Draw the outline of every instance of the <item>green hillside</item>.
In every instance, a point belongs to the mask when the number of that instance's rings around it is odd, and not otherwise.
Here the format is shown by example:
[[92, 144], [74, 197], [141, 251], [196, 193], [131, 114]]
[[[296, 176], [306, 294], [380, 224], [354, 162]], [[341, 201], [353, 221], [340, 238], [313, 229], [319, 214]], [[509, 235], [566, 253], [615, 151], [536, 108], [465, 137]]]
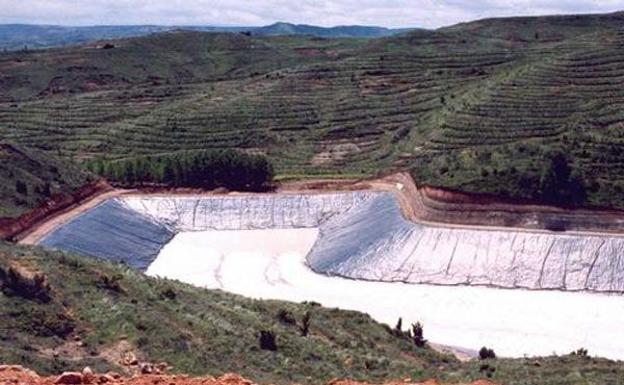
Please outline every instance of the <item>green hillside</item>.
[[35, 150], [27, 150], [13, 144], [0, 141], [0, 218], [13, 218], [59, 194], [70, 194], [80, 187], [91, 181], [95, 180], [95, 176], [82, 170], [79, 166], [67, 161], [59, 159], [51, 154], [45, 154]]
[[[120, 362], [127, 352], [133, 352], [141, 362], [168, 362], [174, 373], [219, 375], [228, 372], [235, 372], [261, 383], [325, 383], [334, 378], [348, 378], [377, 382], [411, 378], [415, 381], [436, 378], [453, 384], [489, 377], [498, 383], [517, 385], [530, 383], [544, 385], [617, 384], [624, 374], [622, 363], [585, 356], [572, 355], [542, 358], [504, 359], [463, 363], [425, 348], [417, 348], [407, 334], [399, 335], [391, 328], [373, 321], [368, 315], [355, 312], [324, 308], [317, 304], [254, 300], [219, 291], [201, 289], [174, 281], [150, 278], [120, 265], [0, 242], [0, 363], [25, 365], [43, 374], [82, 369], [86, 364], [98, 371], [125, 371]], [[260, 349], [259, 337], [262, 331], [274, 332], [277, 351]], [[301, 328], [306, 311], [310, 314], [309, 334], [302, 337]]]
[[[283, 382], [323, 383], [337, 377], [377, 381], [414, 375], [419, 377], [429, 375], [436, 367], [456, 364], [455, 360], [424, 348], [416, 348], [407, 336], [398, 337], [387, 327], [374, 322], [369, 316], [360, 313], [324, 308], [315, 303], [304, 304], [254, 300], [219, 291], [210, 291], [171, 281], [150, 278], [121, 266], [29, 248], [0, 244], [0, 327], [3, 331], [0, 341], [0, 362], [24, 364], [46, 374], [90, 365], [101, 370], [124, 370], [118, 362], [127, 350], [134, 352], [141, 361], [168, 362], [177, 373], [214, 375], [233, 372], [264, 382]], [[260, 331], [272, 331], [276, 336], [277, 351], [263, 350], [259, 346]], [[301, 328], [306, 311], [310, 314], [309, 334], [302, 337]], [[45, 283], [36, 284], [34, 274], [44, 275]]]
[[[87, 46], [35, 52], [5, 53], [0, 59], [0, 136], [50, 152], [58, 151], [80, 159], [100, 155], [111, 158], [130, 158], [138, 155], [212, 148], [234, 148], [269, 155], [281, 177], [308, 175], [365, 176], [396, 168], [409, 168], [420, 183], [563, 204], [583, 204], [624, 207], [624, 161], [621, 143], [624, 69], [622, 13], [617, 14], [488, 19], [433, 31], [422, 30], [378, 39], [327, 39], [291, 36], [265, 37], [194, 32], [175, 32], [112, 42], [113, 48]], [[579, 187], [579, 199], [570, 199], [562, 190]], [[563, 154], [564, 171], [553, 171], [551, 165]]]

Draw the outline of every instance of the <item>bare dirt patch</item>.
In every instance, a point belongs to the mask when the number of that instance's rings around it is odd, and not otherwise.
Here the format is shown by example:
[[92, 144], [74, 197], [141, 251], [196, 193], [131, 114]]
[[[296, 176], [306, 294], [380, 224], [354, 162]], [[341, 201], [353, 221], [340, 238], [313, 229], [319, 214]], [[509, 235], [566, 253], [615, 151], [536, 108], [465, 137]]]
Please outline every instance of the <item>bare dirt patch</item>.
[[[217, 378], [208, 376], [195, 378], [183, 375], [157, 375], [151, 374], [137, 375], [130, 378], [124, 378], [115, 373], [100, 374], [94, 373], [87, 368], [81, 373], [64, 373], [57, 376], [41, 377], [35, 372], [19, 366], [13, 366], [1, 365], [0, 370], [0, 385], [17, 384], [42, 385], [69, 384], [98, 384], [121, 385], [160, 385], [164, 384], [177, 385], [255, 385], [255, 383], [235, 374], [229, 373]], [[438, 381], [432, 380], [421, 383], [412, 382], [410, 378], [399, 381], [387, 383], [386, 385], [440, 385]], [[333, 380], [326, 385], [368, 385], [370, 384], [348, 380]], [[495, 385], [489, 381], [479, 380], [469, 385]]]

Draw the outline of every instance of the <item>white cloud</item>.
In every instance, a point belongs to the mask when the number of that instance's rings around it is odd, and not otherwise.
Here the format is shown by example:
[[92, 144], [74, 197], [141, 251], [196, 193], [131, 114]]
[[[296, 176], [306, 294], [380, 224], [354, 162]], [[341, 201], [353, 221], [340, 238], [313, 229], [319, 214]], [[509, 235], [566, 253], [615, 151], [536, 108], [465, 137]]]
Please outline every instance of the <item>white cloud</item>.
[[496, 16], [527, 15], [570, 13], [608, 12], [624, 9], [624, 0], [410, 0], [172, 0], [0, 0], [0, 23], [62, 24], [67, 25], [120, 24], [212, 25], [264, 25], [279, 21], [320, 25], [326, 26], [356, 24], [396, 27], [437, 27], [480, 18]]

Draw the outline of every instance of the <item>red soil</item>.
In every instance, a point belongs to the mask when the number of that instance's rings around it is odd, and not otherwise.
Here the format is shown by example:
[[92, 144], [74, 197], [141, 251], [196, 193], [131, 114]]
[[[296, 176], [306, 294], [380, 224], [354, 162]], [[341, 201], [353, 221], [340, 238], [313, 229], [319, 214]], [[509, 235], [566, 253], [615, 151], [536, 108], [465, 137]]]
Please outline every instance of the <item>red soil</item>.
[[18, 218], [12, 219], [0, 218], [0, 239], [11, 239], [26, 231], [39, 223], [46, 221], [50, 218], [76, 206], [81, 204], [98, 195], [111, 190], [113, 188], [104, 180], [100, 180], [93, 183], [85, 185], [79, 189], [72, 195], [58, 195], [36, 208], [25, 213]]
[[[95, 374], [87, 369], [81, 373], [65, 373], [57, 376], [41, 377], [34, 372], [19, 366], [0, 366], [0, 385], [45, 385], [68, 384], [93, 384], [122, 385], [255, 385], [254, 383], [235, 374], [226, 374], [218, 378], [210, 377], [191, 377], [183, 375], [139, 375], [129, 378], [125, 378], [113, 373], [105, 374]], [[421, 383], [414, 383], [407, 379], [399, 382], [392, 382], [385, 385], [440, 385], [437, 381], [432, 380]], [[367, 385], [369, 384], [347, 380], [333, 380], [326, 385]], [[495, 385], [489, 381], [480, 380], [469, 385]]]

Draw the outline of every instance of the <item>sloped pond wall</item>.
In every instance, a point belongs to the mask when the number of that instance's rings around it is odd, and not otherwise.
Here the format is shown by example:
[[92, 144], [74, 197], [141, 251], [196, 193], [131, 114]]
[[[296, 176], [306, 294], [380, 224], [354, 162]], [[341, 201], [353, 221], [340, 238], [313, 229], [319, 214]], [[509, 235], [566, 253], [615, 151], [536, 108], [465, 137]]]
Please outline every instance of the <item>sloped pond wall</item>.
[[163, 246], [178, 232], [210, 230], [232, 230], [318, 227], [320, 235], [307, 257], [307, 263], [316, 272], [358, 279], [449, 285], [483, 285], [508, 288], [579, 290], [606, 292], [624, 292], [624, 237], [613, 235], [576, 234], [499, 229], [495, 230], [425, 225], [408, 221], [402, 215], [394, 195], [387, 192], [360, 191], [323, 194], [220, 196], [134, 196], [111, 199], [56, 229], [41, 241], [41, 245], [116, 261], [122, 261], [137, 269], [145, 270], [156, 257]]

